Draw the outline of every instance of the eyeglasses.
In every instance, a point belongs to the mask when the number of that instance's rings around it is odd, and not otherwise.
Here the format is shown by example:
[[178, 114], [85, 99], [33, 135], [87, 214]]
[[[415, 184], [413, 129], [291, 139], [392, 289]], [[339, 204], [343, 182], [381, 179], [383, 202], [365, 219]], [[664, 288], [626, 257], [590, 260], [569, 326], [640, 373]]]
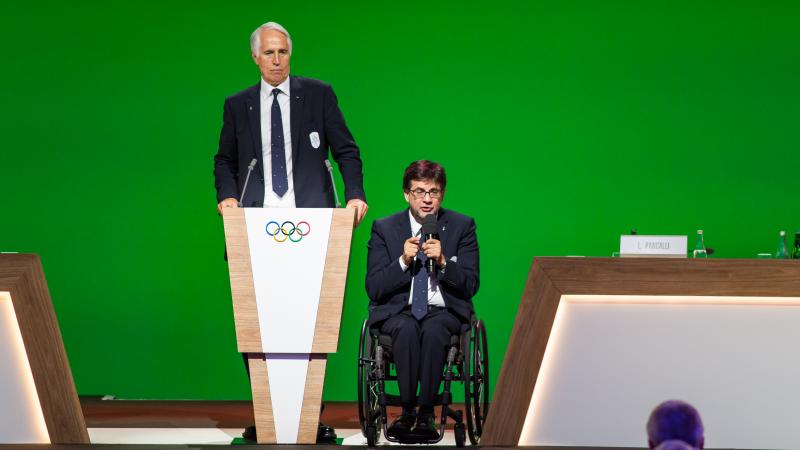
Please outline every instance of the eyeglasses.
[[438, 189], [425, 190], [420, 188], [415, 189], [406, 191], [409, 193], [416, 199], [423, 199], [427, 193], [431, 199], [437, 199], [441, 198], [442, 191]]

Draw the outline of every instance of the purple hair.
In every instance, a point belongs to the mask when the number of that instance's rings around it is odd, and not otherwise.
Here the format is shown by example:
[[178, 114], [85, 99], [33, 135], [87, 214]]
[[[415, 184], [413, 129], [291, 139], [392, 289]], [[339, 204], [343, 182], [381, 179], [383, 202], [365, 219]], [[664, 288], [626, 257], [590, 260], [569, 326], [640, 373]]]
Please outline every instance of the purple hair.
[[654, 447], [668, 440], [680, 440], [697, 448], [702, 448], [704, 441], [704, 431], [702, 422], [698, 412], [691, 404], [678, 400], [668, 400], [657, 406], [652, 412], [647, 423], [647, 432], [650, 445]]

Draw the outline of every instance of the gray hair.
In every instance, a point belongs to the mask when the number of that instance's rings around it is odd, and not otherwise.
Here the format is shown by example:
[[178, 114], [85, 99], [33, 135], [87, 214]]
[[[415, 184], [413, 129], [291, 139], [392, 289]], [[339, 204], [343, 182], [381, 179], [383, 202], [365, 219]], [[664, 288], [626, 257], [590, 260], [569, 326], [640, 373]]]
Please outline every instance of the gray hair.
[[251, 52], [255, 54], [258, 53], [261, 45], [260, 38], [261, 33], [263, 30], [270, 29], [276, 30], [284, 34], [288, 42], [289, 52], [290, 56], [292, 52], [292, 40], [288, 31], [281, 25], [276, 22], [267, 22], [258, 27], [250, 36], [250, 42]]

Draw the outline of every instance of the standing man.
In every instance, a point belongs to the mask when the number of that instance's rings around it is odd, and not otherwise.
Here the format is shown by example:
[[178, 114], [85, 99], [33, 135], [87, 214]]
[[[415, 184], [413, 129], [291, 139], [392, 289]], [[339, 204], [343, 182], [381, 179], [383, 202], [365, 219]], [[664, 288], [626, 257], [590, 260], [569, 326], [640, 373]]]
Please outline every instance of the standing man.
[[[334, 189], [326, 165], [329, 153], [337, 163], [344, 180], [347, 208], [356, 208], [356, 225], [361, 222], [368, 209], [363, 185], [362, 166], [359, 150], [346, 124], [332, 88], [322, 81], [290, 75], [290, 60], [292, 53], [292, 40], [287, 30], [277, 22], [267, 22], [256, 29], [250, 36], [251, 55], [261, 74], [259, 83], [226, 99], [223, 111], [223, 121], [218, 151], [214, 159], [214, 171], [219, 215], [223, 208], [250, 207], [313, 207], [334, 208]], [[320, 424], [318, 441], [331, 443], [336, 437], [333, 429]], [[255, 426], [246, 427], [243, 438], [256, 441]], [[248, 358], [243, 354], [246, 367]]]
[[[374, 222], [368, 248], [366, 288], [370, 301], [368, 323], [369, 327], [379, 327], [382, 333], [391, 335], [394, 360], [396, 367], [403, 413], [389, 428], [389, 433], [398, 437], [411, 434], [426, 439], [435, 439], [437, 435], [433, 405], [440, 383], [451, 335], [459, 333], [462, 325], [468, 323], [473, 310], [472, 299], [479, 287], [479, 256], [475, 222], [472, 218], [450, 210], [441, 209], [446, 187], [445, 169], [437, 163], [424, 160], [414, 162], [406, 169], [403, 179], [403, 190], [408, 209]], [[436, 216], [438, 238], [425, 239], [420, 234], [425, 217]], [[434, 261], [434, 270], [430, 273], [425, 263], [429, 259]], [[418, 382], [420, 392], [418, 402], [416, 396]]]
[[[253, 32], [250, 39], [252, 56], [262, 75], [259, 83], [226, 99], [223, 112], [223, 124], [214, 169], [219, 214], [225, 208], [241, 206], [251, 207], [334, 207], [333, 187], [325, 165], [329, 152], [337, 163], [344, 180], [347, 206], [357, 209], [356, 222], [360, 223], [368, 209], [363, 185], [362, 166], [359, 150], [338, 106], [336, 96], [330, 86], [322, 81], [289, 75], [292, 43], [288, 30], [274, 22], [267, 22]], [[254, 158], [256, 162], [243, 198], [241, 197], [249, 166]]]

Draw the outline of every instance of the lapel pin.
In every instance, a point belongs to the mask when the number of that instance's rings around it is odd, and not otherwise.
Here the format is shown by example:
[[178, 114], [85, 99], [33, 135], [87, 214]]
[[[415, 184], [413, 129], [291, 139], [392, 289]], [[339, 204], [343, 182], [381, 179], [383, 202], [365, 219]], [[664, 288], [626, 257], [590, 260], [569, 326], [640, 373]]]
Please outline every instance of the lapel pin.
[[249, 106], [249, 109], [251, 110], [254, 108], [251, 106]]
[[446, 230], [446, 226], [443, 226], [442, 229], [442, 231], [445, 231]]

